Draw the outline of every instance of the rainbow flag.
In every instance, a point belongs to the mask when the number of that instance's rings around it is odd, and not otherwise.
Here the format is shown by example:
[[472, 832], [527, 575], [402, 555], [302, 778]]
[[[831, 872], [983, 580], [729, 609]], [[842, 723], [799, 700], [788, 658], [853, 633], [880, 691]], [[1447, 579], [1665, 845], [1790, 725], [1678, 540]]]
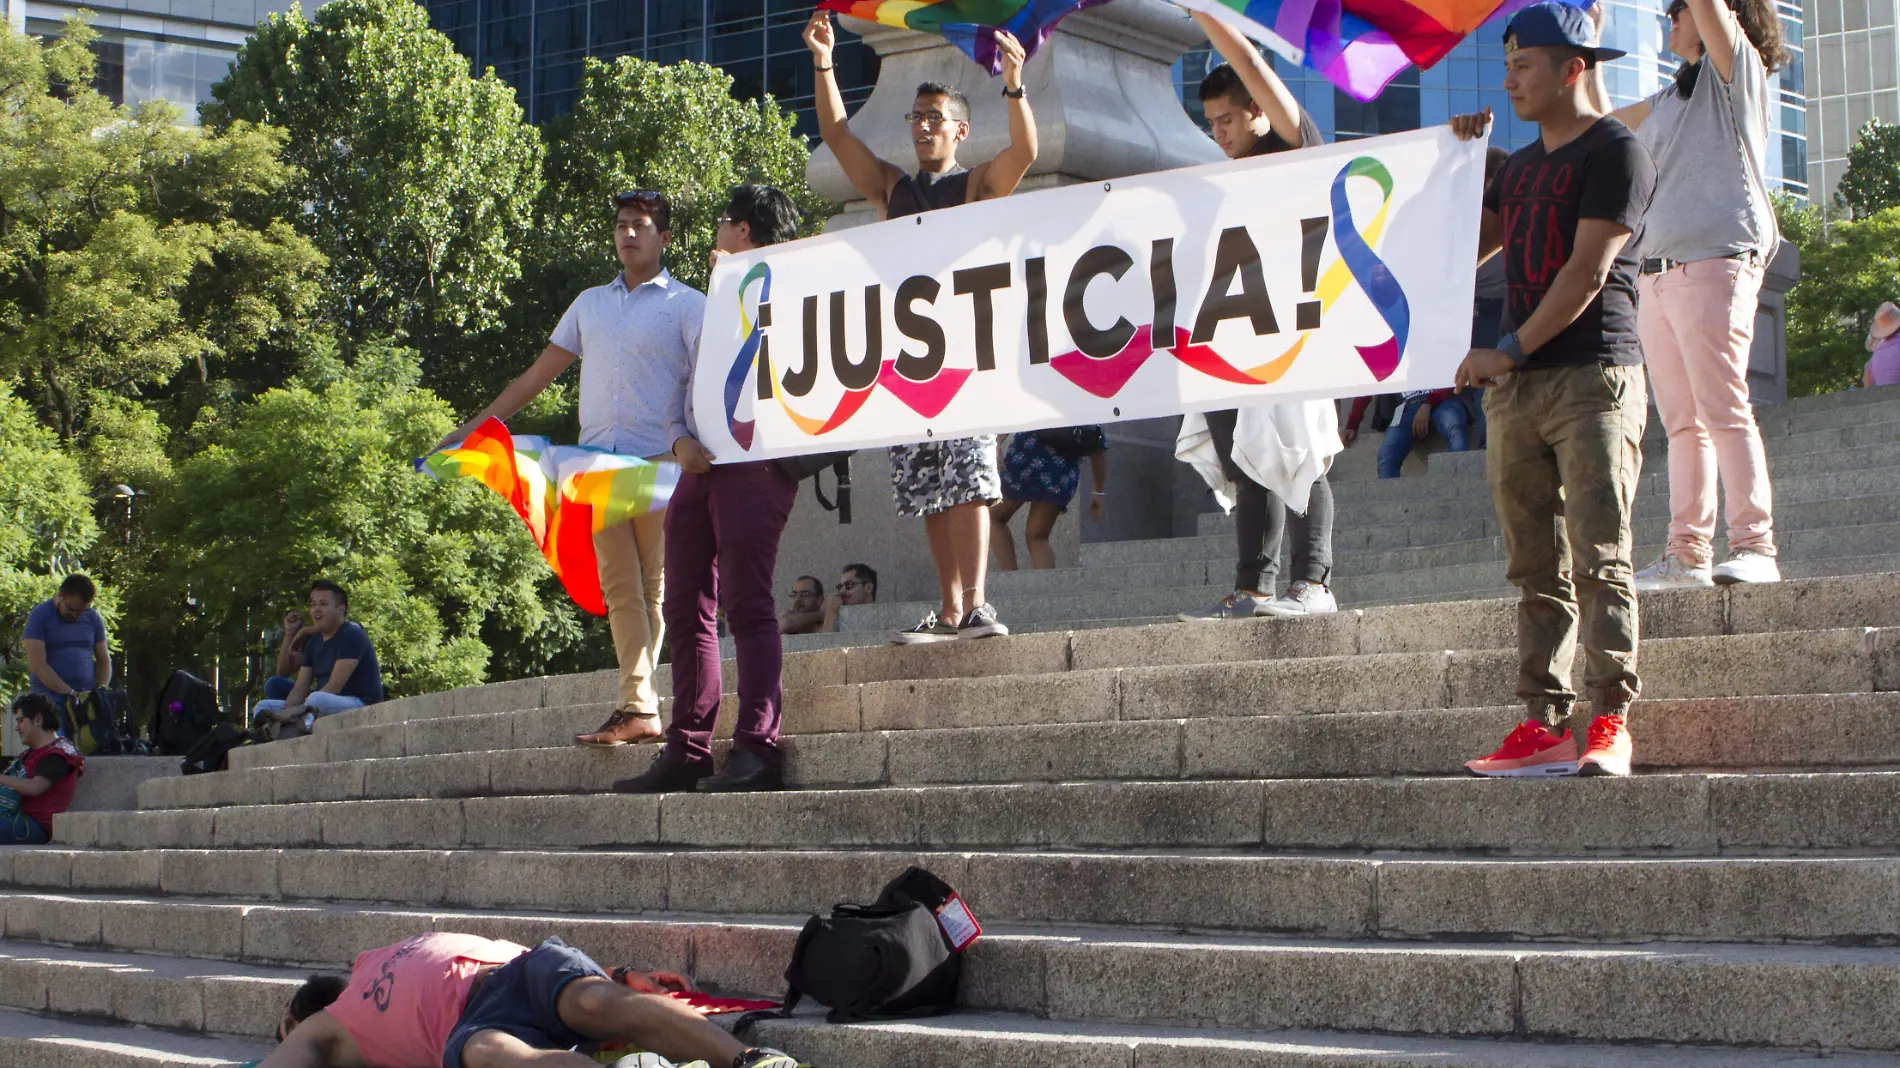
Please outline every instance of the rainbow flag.
[[1002, 64], [994, 39], [998, 30], [1007, 31], [1018, 39], [1031, 57], [1054, 31], [1058, 22], [1070, 12], [1099, 5], [1109, 0], [820, 0], [819, 8], [898, 28], [940, 35], [993, 75], [1001, 74]]
[[606, 613], [592, 537], [599, 530], [666, 507], [679, 477], [679, 467], [580, 446], [557, 446], [538, 436], [513, 437], [500, 421], [492, 418], [479, 425], [461, 444], [436, 451], [416, 461], [417, 468], [439, 479], [472, 478], [501, 495], [525, 523], [548, 564], [575, 602], [585, 611], [599, 616]]

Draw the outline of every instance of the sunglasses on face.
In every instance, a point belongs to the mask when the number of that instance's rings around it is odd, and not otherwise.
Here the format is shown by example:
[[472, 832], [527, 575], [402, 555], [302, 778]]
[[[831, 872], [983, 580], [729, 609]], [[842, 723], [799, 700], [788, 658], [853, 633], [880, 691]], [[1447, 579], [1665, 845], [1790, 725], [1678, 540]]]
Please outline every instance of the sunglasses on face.
[[653, 208], [663, 208], [668, 204], [665, 195], [659, 191], [642, 189], [619, 193], [614, 198], [617, 207], [633, 205], [649, 210]]

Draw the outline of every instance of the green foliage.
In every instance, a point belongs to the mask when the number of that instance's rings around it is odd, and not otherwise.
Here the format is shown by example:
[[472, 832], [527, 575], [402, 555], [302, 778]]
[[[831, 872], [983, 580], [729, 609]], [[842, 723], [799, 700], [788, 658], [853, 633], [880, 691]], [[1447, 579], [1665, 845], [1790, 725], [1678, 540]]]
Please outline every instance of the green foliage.
[[298, 6], [261, 24], [202, 113], [207, 123], [222, 130], [247, 122], [269, 124], [286, 132], [283, 156], [301, 175], [284, 189], [280, 207], [330, 260], [327, 316], [352, 343], [379, 336], [425, 337], [438, 330], [477, 331], [498, 323], [507, 285], [520, 274], [519, 258], [540, 181], [541, 153], [537, 131], [524, 122], [512, 89], [489, 73], [476, 80], [446, 37], [429, 28], [427, 11], [412, 0], [334, 0], [306, 19]]
[[1791, 397], [1846, 389], [1858, 382], [1868, 356], [1863, 343], [1873, 314], [1881, 302], [1900, 292], [1900, 206], [1852, 220], [1830, 223], [1824, 237], [1818, 226], [1803, 232], [1783, 227], [1791, 241], [1801, 232], [1802, 278], [1787, 297], [1788, 376]]
[[52, 595], [62, 577], [98, 538], [99, 530], [91, 511], [91, 502], [79, 463], [62, 449], [56, 435], [39, 424], [27, 404], [11, 394], [0, 392], [0, 693], [11, 694], [23, 686], [27, 677], [21, 633], [30, 608]]
[[1836, 195], [1839, 202], [1848, 208], [1857, 220], [1900, 205], [1900, 127], [1871, 119], [1859, 132], [1856, 143], [1849, 151], [1847, 168], [1837, 186]]
[[50, 417], [63, 440], [75, 438], [90, 406], [105, 398], [132, 396], [166, 383], [189, 362], [204, 376], [226, 355], [248, 349], [295, 322], [316, 297], [315, 276], [322, 257], [290, 227], [259, 215], [258, 205], [285, 185], [291, 171], [277, 159], [282, 134], [244, 122], [215, 133], [178, 126], [171, 106], [155, 101], [134, 110], [117, 107], [91, 89], [90, 29], [75, 19], [60, 38], [45, 46], [0, 26], [0, 381], [18, 380], [23, 393]]
[[154, 530], [170, 548], [152, 600], [179, 605], [194, 602], [200, 645], [240, 649], [302, 603], [310, 580], [328, 576], [352, 590], [351, 615], [372, 634], [391, 693], [415, 693], [481, 682], [492, 654], [481, 633], [536, 634], [561, 627], [553, 617], [574, 612], [569, 604], [547, 598], [545, 567], [521, 523], [494, 494], [470, 482], [439, 483], [411, 467], [454, 423], [446, 403], [415, 384], [420, 373], [412, 351], [367, 342], [352, 367], [318, 361], [300, 381], [243, 403], [213, 444], [179, 464], [174, 487], [154, 508]]

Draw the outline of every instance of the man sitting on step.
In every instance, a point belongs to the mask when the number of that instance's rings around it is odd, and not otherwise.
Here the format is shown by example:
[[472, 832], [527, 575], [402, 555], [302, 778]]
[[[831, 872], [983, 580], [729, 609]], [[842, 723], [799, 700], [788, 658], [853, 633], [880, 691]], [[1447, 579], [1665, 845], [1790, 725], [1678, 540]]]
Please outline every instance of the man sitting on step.
[[593, 1057], [568, 1051], [589, 1042], [632, 1044], [675, 1060], [702, 1060], [713, 1068], [796, 1068], [794, 1059], [770, 1049], [750, 1049], [666, 991], [686, 989], [684, 979], [664, 973], [621, 972], [612, 978], [585, 955], [553, 937], [532, 948], [466, 934], [434, 932], [358, 955], [347, 984], [333, 976], [312, 976], [289, 1001], [279, 1028], [280, 1046], [258, 1064], [266, 1068], [599, 1068]]

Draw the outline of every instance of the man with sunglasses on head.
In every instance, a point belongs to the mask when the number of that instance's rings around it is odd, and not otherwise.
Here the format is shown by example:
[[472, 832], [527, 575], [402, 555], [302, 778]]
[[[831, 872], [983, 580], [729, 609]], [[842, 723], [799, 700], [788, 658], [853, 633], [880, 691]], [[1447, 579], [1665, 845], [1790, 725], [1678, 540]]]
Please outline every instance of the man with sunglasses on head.
[[[707, 793], [781, 789], [782, 763], [778, 741], [782, 696], [782, 646], [772, 587], [780, 538], [794, 503], [798, 482], [773, 459], [711, 466], [687, 464], [666, 511], [664, 616], [672, 638], [673, 710], [664, 748], [646, 773], [614, 783], [617, 793], [656, 793], [697, 789]], [[798, 211], [787, 194], [765, 185], [748, 184], [733, 188], [717, 227], [713, 263], [726, 254], [745, 252], [797, 238]], [[723, 692], [716, 612], [722, 608], [734, 640], [739, 704], [733, 747], [723, 770], [713, 776], [711, 741]], [[686, 442], [695, 442], [697, 427], [689, 404], [683, 415]]]
[[[580, 444], [621, 454], [677, 463], [688, 473], [701, 476], [710, 470], [709, 456], [691, 434], [687, 420], [687, 392], [703, 318], [705, 295], [673, 278], [661, 262], [671, 237], [669, 201], [660, 191], [638, 190], [615, 195], [614, 245], [622, 270], [610, 283], [583, 291], [566, 311], [538, 360], [480, 413], [447, 436], [437, 448], [455, 444], [487, 418], [511, 419], [577, 360], [582, 363], [578, 388]], [[581, 745], [608, 746], [661, 740], [660, 707], [652, 682], [664, 631], [662, 604], [665, 512], [654, 512], [597, 532], [593, 540], [621, 676], [615, 709], [598, 730], [575, 738]]]
[[[803, 34], [816, 63], [816, 111], [820, 132], [854, 187], [888, 219], [1010, 195], [1038, 156], [1037, 133], [1022, 82], [1025, 49], [1009, 32], [997, 32], [1011, 141], [995, 158], [966, 171], [956, 160], [957, 149], [970, 132], [968, 101], [954, 86], [931, 81], [919, 85], [908, 121], [918, 167], [914, 176], [879, 157], [851, 131], [831, 65], [835, 34], [829, 12], [816, 11]], [[924, 517], [942, 603], [916, 626], [896, 635], [898, 644], [1006, 635], [1008, 631], [984, 596], [990, 526], [988, 510], [1002, 495], [994, 436], [891, 447], [890, 458], [898, 514]]]

